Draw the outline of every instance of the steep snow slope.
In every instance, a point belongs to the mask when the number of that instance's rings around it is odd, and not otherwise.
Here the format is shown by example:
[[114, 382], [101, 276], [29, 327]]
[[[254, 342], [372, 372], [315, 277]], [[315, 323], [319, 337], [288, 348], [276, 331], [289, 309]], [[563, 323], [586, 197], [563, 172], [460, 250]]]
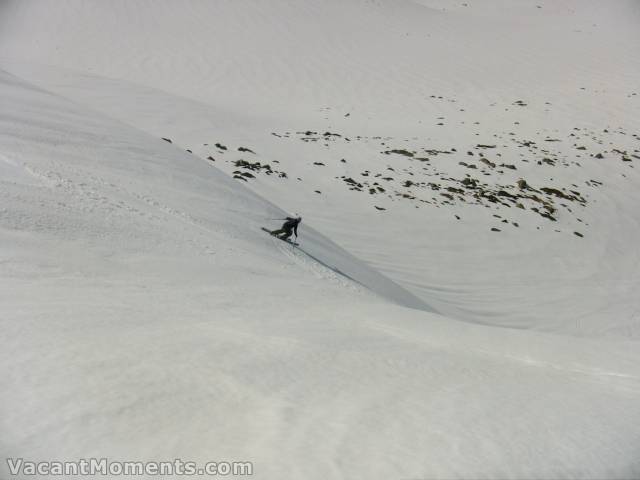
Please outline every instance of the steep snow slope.
[[[120, 1], [0, 2], [0, 62], [11, 73], [0, 75], [0, 320], [5, 340], [1, 360], [0, 454], [34, 459], [91, 457], [254, 461], [257, 478], [532, 478], [637, 478], [640, 474], [639, 296], [638, 119], [637, 1], [493, 1], [454, 5], [444, 1], [178, 2]], [[311, 256], [264, 235], [258, 228], [284, 212], [273, 204], [303, 213], [302, 246]], [[523, 177], [531, 188], [515, 185]]]
[[[255, 191], [290, 210], [298, 210], [333, 239], [440, 311], [468, 321], [581, 335], [637, 336], [640, 331], [640, 259], [635, 240], [640, 234], [637, 162], [640, 156], [638, 33], [637, 2], [574, 2], [497, 1], [454, 5], [449, 2], [355, 1], [346, 2], [111, 2], [89, 6], [83, 2], [7, 2], [3, 7], [0, 54], [10, 71], [160, 137], [167, 137], [229, 173], [240, 171], [259, 177], [248, 182]], [[239, 160], [269, 166], [287, 177], [235, 164]], [[515, 183], [522, 177], [536, 190], [519, 191]], [[382, 152], [407, 149], [414, 157]], [[241, 146], [256, 152], [237, 152]]]
[[[1, 261], [2, 398], [0, 446], [3, 456], [37, 460], [100, 457], [119, 459], [247, 460], [254, 462], [257, 478], [522, 477], [578, 476], [631, 478], [639, 472], [638, 351], [634, 343], [580, 339], [569, 342], [559, 336], [467, 325], [416, 310], [391, 305], [256, 230], [261, 217], [281, 212], [203, 162], [165, 143], [2, 74], [0, 78], [2, 171]], [[317, 233], [306, 231], [304, 239], [321, 239]]]
[[[226, 257], [233, 257], [232, 252], [240, 249], [244, 252], [249, 248], [244, 242], [258, 240], [262, 248], [274, 242], [259, 230], [269, 217], [281, 217], [285, 214], [217, 170], [210, 168], [201, 161], [188, 156], [173, 147], [165, 147], [164, 142], [155, 139], [155, 146], [187, 157], [188, 169], [171, 172], [166, 159], [151, 150], [153, 156], [132, 162], [129, 158], [137, 153], [138, 145], [131, 151], [116, 141], [109, 143], [107, 132], [95, 127], [91, 133], [108, 143], [105, 147], [116, 167], [127, 171], [133, 177], [125, 184], [111, 182], [109, 178], [99, 175], [102, 158], [88, 158], [75, 152], [73, 157], [64, 156], [65, 163], [74, 160], [82, 163], [64, 173], [47, 170], [56, 166], [66, 171], [67, 165], [56, 163], [53, 155], [45, 151], [43, 165], [21, 164], [5, 150], [2, 165], [9, 189], [23, 184], [55, 187], [59, 190], [48, 190], [49, 200], [61, 208], [62, 222], [64, 226], [71, 219], [63, 215], [72, 214], [85, 197], [94, 202], [93, 208], [104, 216], [96, 229], [101, 230], [110, 227], [109, 221], [116, 222], [114, 234], [126, 234], [123, 252], [114, 247], [115, 251], [125, 254], [127, 248], [141, 249], [137, 242], [146, 242], [146, 237], [131, 237], [140, 226], [131, 221], [137, 217], [128, 215], [126, 224], [119, 225], [121, 209], [129, 209], [122, 200], [115, 201], [101, 193], [101, 189], [110, 189], [116, 197], [133, 196], [135, 203], [146, 204], [156, 209], [158, 214], [148, 216], [151, 221], [162, 221], [162, 215], [174, 217], [186, 226], [195, 228], [202, 239], [186, 250], [197, 249], [215, 255], [217, 242], [229, 246], [233, 241], [238, 248], [229, 248]], [[375, 271], [367, 267], [339, 247], [307, 226], [304, 249], [279, 246], [281, 250], [290, 251], [290, 258], [321, 265], [339, 276], [346, 277], [391, 300], [409, 307], [430, 311], [428, 306]], [[25, 122], [22, 99], [18, 96], [18, 100], [13, 99], [5, 103], [6, 129], [15, 129]], [[179, 192], [154, 190], [153, 178], [160, 178], [171, 174], [169, 185]], [[39, 215], [35, 212], [27, 210], [7, 216], [18, 225]], [[189, 209], [175, 209], [170, 201], [185, 202], [185, 191], [189, 196]], [[219, 221], [217, 215], [212, 219], [207, 217], [211, 208], [217, 213], [225, 211], [224, 221]], [[3, 73], [6, 83], [20, 83], [18, 79]], [[53, 134], [47, 139], [52, 147], [58, 147], [58, 140]], [[141, 180], [150, 184], [136, 184], [134, 179], [137, 172]], [[146, 219], [146, 214], [134, 208], [130, 211]], [[21, 154], [32, 146], [26, 143], [21, 146]], [[67, 196], [67, 202], [54, 201], [60, 196]], [[266, 252], [257, 250], [254, 255], [261, 257]], [[50, 115], [63, 115], [51, 108]], [[57, 97], [51, 96], [53, 102], [61, 102]], [[162, 223], [163, 235], [168, 233]], [[89, 228], [89, 234], [94, 235], [93, 228]], [[235, 265], [234, 261], [229, 259], [229, 265]]]

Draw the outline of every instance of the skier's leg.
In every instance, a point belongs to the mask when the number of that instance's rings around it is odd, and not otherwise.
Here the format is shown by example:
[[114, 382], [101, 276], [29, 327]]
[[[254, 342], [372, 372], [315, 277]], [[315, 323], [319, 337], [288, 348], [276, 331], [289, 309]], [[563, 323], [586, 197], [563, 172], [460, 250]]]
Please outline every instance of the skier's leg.
[[276, 235], [276, 236], [281, 234], [285, 232], [285, 230], [283, 229], [277, 229], [270, 232], [271, 235]]

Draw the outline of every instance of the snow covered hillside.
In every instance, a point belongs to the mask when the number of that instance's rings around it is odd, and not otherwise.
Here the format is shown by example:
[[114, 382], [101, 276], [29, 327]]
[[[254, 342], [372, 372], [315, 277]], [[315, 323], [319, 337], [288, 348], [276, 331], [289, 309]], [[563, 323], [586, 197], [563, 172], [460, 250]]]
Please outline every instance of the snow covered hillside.
[[[1, 1], [0, 6], [0, 320], [4, 337], [1, 361], [0, 456], [40, 460], [98, 457], [142, 460], [253, 461], [256, 478], [640, 478], [640, 175], [639, 3], [625, 0], [448, 2], [440, 0], [214, 1]], [[296, 210], [303, 214], [299, 249], [270, 237], [259, 229]], [[1, 478], [11, 478], [3, 460]]]

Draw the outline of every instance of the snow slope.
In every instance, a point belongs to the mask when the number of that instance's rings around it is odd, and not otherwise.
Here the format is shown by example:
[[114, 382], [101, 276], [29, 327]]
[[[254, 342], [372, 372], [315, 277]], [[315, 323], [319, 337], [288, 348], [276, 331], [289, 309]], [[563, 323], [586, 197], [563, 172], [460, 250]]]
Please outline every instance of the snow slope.
[[[147, 2], [139, 0], [87, 6], [86, 2], [5, 2], [0, 33], [0, 57], [13, 73], [160, 137], [167, 137], [233, 175], [237, 159], [268, 164], [287, 174], [288, 179], [262, 175], [248, 183], [255, 191], [287, 209], [296, 210], [333, 239], [439, 311], [467, 321], [580, 335], [638, 336], [640, 315], [638, 253], [632, 240], [638, 237], [638, 129], [638, 12], [637, 2], [618, 0], [605, 3], [594, 1], [535, 2], [527, 0], [472, 3], [390, 1], [308, 2]], [[534, 201], [525, 202], [525, 212], [483, 200], [484, 208], [440, 195], [448, 188], [459, 189], [464, 176], [486, 181], [490, 189], [514, 192], [516, 180], [523, 177], [532, 187], [579, 191], [587, 207], [546, 195], [557, 211], [555, 224], [530, 210], [541, 206]], [[490, 163], [512, 165], [516, 170], [485, 167], [477, 162], [478, 144], [496, 145], [496, 150], [484, 150]], [[380, 153], [392, 149], [407, 149], [430, 161], [421, 163], [399, 156]], [[393, 180], [378, 182], [386, 192], [369, 195], [376, 174]], [[352, 190], [340, 177], [361, 183], [363, 191]], [[460, 165], [471, 159], [480, 167], [476, 171]], [[305, 138], [305, 131], [319, 132], [318, 138]], [[256, 155], [234, 151], [240, 147], [250, 148]], [[338, 133], [342, 137], [322, 137], [322, 132]], [[424, 153], [457, 150], [451, 155]], [[235, 152], [216, 149], [219, 142]]]
[[[638, 198], [637, 44], [636, 2], [470, 2], [352, 1], [346, 2], [152, 2], [8, 1], [0, 4], [0, 160], [0, 319], [5, 337], [1, 366], [0, 449], [3, 457], [71, 460], [88, 457], [253, 461], [257, 478], [637, 478], [640, 474], [640, 421]], [[285, 211], [302, 211], [301, 251], [267, 236], [258, 228]], [[517, 189], [517, 179], [526, 178], [531, 190]], [[371, 193], [375, 180], [386, 192]]]

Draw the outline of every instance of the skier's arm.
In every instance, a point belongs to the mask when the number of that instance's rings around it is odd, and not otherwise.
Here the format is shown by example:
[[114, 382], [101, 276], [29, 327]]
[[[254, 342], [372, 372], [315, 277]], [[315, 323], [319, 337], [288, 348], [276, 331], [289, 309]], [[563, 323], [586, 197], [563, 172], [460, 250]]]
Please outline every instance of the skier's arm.
[[294, 232], [297, 239], [298, 234], [297, 233], [298, 224], [296, 223], [294, 227]]

